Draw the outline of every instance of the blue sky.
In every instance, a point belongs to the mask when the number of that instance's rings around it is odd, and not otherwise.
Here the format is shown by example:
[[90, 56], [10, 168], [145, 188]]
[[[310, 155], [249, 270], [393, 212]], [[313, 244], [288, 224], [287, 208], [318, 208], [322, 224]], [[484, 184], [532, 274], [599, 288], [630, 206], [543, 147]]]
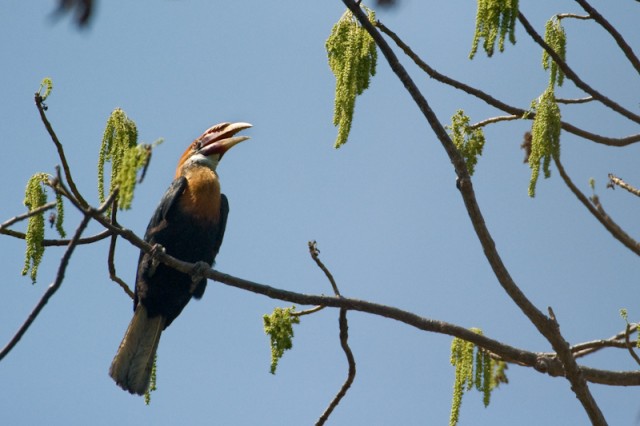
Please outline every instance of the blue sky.
[[[176, 162], [186, 146], [206, 128], [221, 121], [248, 121], [255, 126], [246, 133], [253, 138], [226, 155], [218, 171], [232, 210], [216, 268], [230, 274], [302, 293], [331, 294], [330, 285], [308, 256], [307, 241], [317, 239], [322, 259], [334, 274], [343, 295], [393, 305], [430, 318], [483, 329], [488, 336], [531, 351], [550, 351], [550, 347], [508, 298], [489, 269], [455, 186], [455, 174], [439, 143], [382, 57], [370, 88], [358, 100], [350, 141], [338, 151], [333, 148], [336, 130], [332, 125], [334, 79], [328, 67], [323, 43], [345, 8], [340, 1], [307, 4], [299, 2], [100, 1], [91, 28], [79, 32], [67, 16], [55, 21], [50, 15], [56, 2], [5, 2], [0, 8], [0, 46], [2, 50], [0, 122], [1, 135], [2, 221], [23, 212], [23, 189], [29, 177], [38, 171], [53, 172], [58, 160], [32, 100], [43, 76], [54, 79], [48, 116], [63, 143], [79, 187], [90, 201], [97, 201], [96, 174], [97, 154], [106, 119], [119, 106], [137, 123], [141, 142], [163, 139], [130, 211], [119, 214], [120, 223], [140, 234], [173, 175]], [[131, 316], [131, 302], [109, 278], [106, 266], [107, 242], [77, 249], [62, 286], [15, 349], [0, 364], [0, 421], [4, 424], [140, 424], [303, 425], [315, 423], [344, 380], [347, 366], [338, 341], [337, 311], [328, 309], [306, 318], [295, 329], [294, 349], [286, 353], [275, 376], [269, 374], [269, 340], [262, 330], [262, 315], [286, 304], [211, 282], [202, 301], [192, 302], [163, 335], [159, 351], [158, 387], [150, 406], [116, 387], [106, 373]], [[552, 178], [539, 182], [535, 200], [527, 196], [529, 173], [519, 146], [531, 122], [508, 122], [486, 128], [487, 145], [473, 176], [478, 200], [497, 247], [518, 285], [542, 311], [551, 305], [570, 344], [608, 337], [625, 328], [617, 310], [628, 307], [631, 320], [638, 319], [637, 280], [640, 270], [636, 256], [613, 239], [570, 193], [552, 167]], [[421, 332], [405, 325], [359, 313], [349, 313], [350, 341], [359, 369], [354, 385], [330, 419], [332, 425], [447, 424], [454, 373], [449, 363], [450, 337]], [[378, 10], [378, 17], [439, 71], [489, 92], [508, 103], [524, 109], [544, 91], [548, 77], [540, 65], [540, 51], [517, 26], [517, 44], [488, 60], [483, 53], [468, 61], [476, 7], [468, 1], [430, 2], [404, 0], [393, 10]], [[480, 394], [465, 395], [460, 425], [586, 424], [587, 418], [565, 379], [547, 377], [525, 367], [509, 366], [509, 384], [495, 391], [488, 409], [483, 408]], [[610, 171], [639, 186], [638, 147], [609, 148], [562, 133], [562, 159], [574, 182], [589, 196], [588, 178], [595, 178], [597, 192], [610, 215], [633, 236], [639, 235], [637, 199], [624, 191], [604, 189]], [[588, 21], [566, 21], [569, 62], [591, 85], [637, 113], [639, 80], [607, 33]], [[63, 249], [47, 249], [36, 286], [21, 276], [23, 241], [0, 237], [3, 277], [0, 287], [0, 340], [8, 341], [53, 279]], [[502, 113], [432, 80], [401, 56], [403, 62], [444, 124], [461, 107], [476, 122]], [[637, 133], [637, 126], [596, 105], [563, 106], [563, 119], [591, 131], [616, 137]], [[610, 425], [633, 425], [640, 419], [639, 390], [590, 385]], [[637, 1], [592, 3], [616, 25], [632, 46], [640, 46]], [[521, 10], [541, 33], [547, 19], [557, 12], [582, 12], [575, 2], [521, 2]], [[613, 370], [638, 369], [625, 351], [612, 349], [580, 362]], [[120, 240], [117, 256], [118, 274], [132, 285], [138, 251]], [[557, 96], [577, 97], [583, 94], [567, 81]], [[80, 218], [69, 207], [66, 227], [71, 232]]]

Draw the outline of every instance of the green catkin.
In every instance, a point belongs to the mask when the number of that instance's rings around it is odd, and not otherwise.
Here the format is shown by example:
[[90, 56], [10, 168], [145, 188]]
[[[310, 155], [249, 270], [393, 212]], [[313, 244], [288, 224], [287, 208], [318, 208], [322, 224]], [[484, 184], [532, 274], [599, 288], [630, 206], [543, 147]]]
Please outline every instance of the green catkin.
[[550, 178], [550, 165], [551, 159], [555, 156], [559, 156], [560, 152], [561, 117], [560, 110], [555, 100], [553, 86], [549, 86], [541, 96], [538, 101], [536, 111], [536, 115], [533, 122], [531, 134], [531, 152], [529, 156], [528, 162], [532, 172], [528, 192], [530, 197], [535, 197], [535, 191], [540, 171], [541, 164], [545, 178]]
[[[544, 40], [560, 57], [564, 62], [566, 59], [566, 34], [560, 20], [556, 16], [548, 21], [545, 26], [545, 31]], [[564, 79], [564, 74], [545, 49], [543, 49], [542, 62], [543, 68], [550, 71], [550, 80], [549, 84], [552, 86], [555, 85], [562, 86]]]
[[465, 160], [466, 166], [470, 175], [474, 174], [475, 169], [478, 159], [478, 157], [482, 155], [485, 139], [482, 128], [472, 128], [469, 123], [470, 121], [469, 117], [464, 114], [464, 111], [459, 110], [453, 115], [451, 126], [446, 126], [450, 132], [450, 136], [456, 147]]
[[300, 321], [298, 316], [291, 315], [295, 307], [289, 308], [275, 308], [271, 315], [263, 315], [264, 332], [270, 336], [271, 360], [270, 373], [275, 374], [279, 360], [281, 359], [285, 351], [292, 348], [292, 340], [294, 336], [293, 328], [293, 324], [298, 324]]
[[[44, 248], [43, 244], [45, 228], [44, 212], [29, 217], [25, 239], [26, 243], [25, 263], [22, 272], [23, 276], [29, 274], [33, 284], [36, 282], [38, 269], [44, 254]], [[44, 205], [47, 201], [46, 190], [43, 184], [49, 180], [49, 175], [45, 173], [37, 173], [30, 178], [26, 186], [24, 204], [30, 212]]]
[[472, 47], [469, 57], [472, 60], [477, 51], [481, 39], [483, 41], [483, 49], [489, 57], [493, 56], [496, 40], [498, 40], [498, 48], [500, 52], [504, 52], [504, 42], [507, 37], [512, 44], [516, 43], [515, 34], [515, 25], [518, 12], [518, 0], [478, 0], [477, 4], [476, 23]]
[[[376, 74], [377, 52], [375, 43], [367, 31], [361, 27], [357, 20], [350, 11], [346, 11], [333, 27], [330, 35], [325, 44], [329, 65], [336, 78], [333, 124], [338, 127], [338, 133], [334, 147], [339, 148], [347, 141], [351, 128], [355, 106], [356, 97], [369, 87], [370, 77]], [[366, 12], [370, 21], [375, 23], [375, 12], [365, 7]]]

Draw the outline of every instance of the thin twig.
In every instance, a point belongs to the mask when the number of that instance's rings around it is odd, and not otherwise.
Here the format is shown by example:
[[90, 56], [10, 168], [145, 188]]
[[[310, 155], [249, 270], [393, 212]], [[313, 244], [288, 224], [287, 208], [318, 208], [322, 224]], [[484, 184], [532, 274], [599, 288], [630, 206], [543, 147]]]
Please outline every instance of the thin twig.
[[[522, 13], [518, 11], [518, 19], [532, 39], [544, 49], [568, 78], [579, 88], [593, 97], [604, 105], [623, 116], [637, 123], [640, 123], [640, 116], [625, 108], [610, 99], [593, 88], [581, 79], [569, 66], [543, 39], [537, 32]], [[579, 2], [584, 0], [575, 0]]]
[[320, 251], [318, 250], [316, 241], [309, 241], [308, 244], [309, 250], [312, 258], [316, 263], [318, 267], [322, 270], [328, 279], [336, 296], [340, 298], [340, 293], [336, 283], [331, 273], [322, 262], [319, 258]]
[[[117, 275], [115, 265], [115, 253], [117, 238], [117, 234], [112, 234], [109, 248], [107, 264], [108, 262], [108, 269], [111, 280], [117, 283], [130, 298], [133, 299], [135, 295], [128, 285]], [[111, 209], [111, 223], [118, 226], [117, 219], [117, 212], [118, 208], [117, 203], [117, 196]]]
[[[356, 371], [355, 359], [348, 343], [348, 332], [347, 309], [341, 307], [339, 317], [340, 343], [348, 362], [348, 375], [340, 389], [316, 423], [316, 426], [323, 426], [333, 411], [339, 404], [342, 399], [346, 394], [355, 379]], [[316, 241], [309, 241], [308, 244], [310, 255], [317, 265], [324, 273], [328, 279], [334, 291], [334, 297], [341, 298], [339, 290], [332, 274], [319, 258], [319, 250]]]
[[639, 366], [640, 364], [640, 357], [635, 353], [633, 346], [635, 345], [632, 345], [629, 338], [631, 326], [628, 322], [626, 326], [625, 337], [625, 341], [626, 347], [628, 350], [631, 356], [636, 362]]
[[593, 7], [585, 0], [576, 0], [577, 3], [581, 5], [586, 12], [609, 33], [619, 46], [629, 61], [639, 74], [640, 72], [640, 61], [633, 51], [631, 47], [613, 25], [612, 25]]
[[568, 18], [580, 20], [588, 20], [592, 19], [592, 17], [587, 15], [580, 15], [572, 13], [560, 13], [555, 15], [557, 19], [564, 19]]
[[560, 175], [565, 183], [578, 199], [601, 224], [619, 241], [626, 247], [638, 255], [640, 255], [640, 245], [614, 222], [606, 213], [600, 204], [597, 198], [589, 200], [576, 186], [572, 181], [566, 172], [559, 158], [560, 157], [554, 156], [555, 163]]
[[22, 214], [9, 219], [1, 224], [0, 225], [0, 231], [1, 231], [10, 226], [18, 222], [26, 219], [30, 217], [51, 209], [56, 206], [56, 202], [50, 202], [39, 207]]
[[[90, 237], [81, 238], [77, 241], [77, 245], [91, 244], [104, 239], [112, 235], [112, 230], [105, 230]], [[43, 246], [67, 246], [71, 240], [67, 239], [45, 239], [41, 242]], [[26, 234], [24, 233], [8, 229], [4, 229], [0, 228], [0, 234], [5, 235], [24, 240], [26, 238]]]
[[513, 115], [510, 115], [506, 116], [500, 116], [492, 117], [476, 123], [469, 126], [469, 128], [474, 129], [483, 127], [488, 125], [491, 124], [503, 121], [508, 121], [517, 120], [523, 118], [520, 116]]
[[36, 92], [35, 97], [35, 102], [42, 121], [56, 148], [63, 167], [66, 179], [72, 192], [76, 198], [84, 207], [88, 207], [89, 205], [78, 190], [73, 179], [67, 159], [62, 145], [46, 116], [44, 107], [43, 106], [43, 100], [40, 94]]
[[339, 321], [341, 346], [347, 358], [349, 367], [347, 379], [346, 379], [341, 388], [325, 411], [316, 423], [316, 426], [323, 426], [333, 411], [345, 395], [355, 379], [356, 371], [356, 366], [353, 354], [348, 344], [348, 336], [347, 309], [340, 309]]
[[309, 309], [301, 311], [293, 311], [289, 313], [291, 314], [289, 315], [298, 317], [307, 315], [312, 314], [321, 310], [325, 308], [325, 306], [320, 306], [320, 305]]
[[586, 103], [594, 101], [594, 98], [591, 96], [586, 96], [586, 97], [570, 99], [564, 98], [556, 98], [556, 102], [558, 103], [565, 104], [579, 104]]
[[[54, 281], [47, 289], [32, 311], [13, 337], [0, 352], [0, 360], [2, 360], [15, 346], [20, 340], [37, 317], [49, 300], [56, 292], [62, 284], [67, 267], [72, 254], [82, 233], [90, 222], [92, 216], [85, 214], [60, 261], [60, 264]], [[114, 198], [110, 197], [97, 211], [102, 212], [110, 205]]]
[[[510, 114], [515, 115], [531, 120], [536, 116], [533, 112], [506, 104], [483, 91], [458, 81], [438, 72], [424, 61], [395, 33], [388, 28], [381, 22], [377, 20], [376, 25], [384, 34], [390, 37], [405, 54], [414, 61], [414, 63], [432, 78], [442, 83], [462, 91], [483, 101], [489, 105]], [[599, 135], [585, 130], [566, 122], [562, 121], [561, 126], [563, 130], [594, 142], [610, 146], [623, 147], [640, 141], [640, 134], [632, 135], [620, 138], [615, 138]]]
[[620, 187], [637, 196], [640, 196], [640, 189], [636, 188], [622, 180], [622, 179], [612, 174], [608, 174], [611, 186], [616, 185]]
[[[627, 332], [626, 329], [607, 339], [603, 339], [585, 342], [571, 346], [571, 350], [576, 358], [585, 356], [605, 348], [611, 347], [618, 348], [626, 348], [624, 341], [625, 336]], [[637, 324], [633, 324], [630, 329], [630, 332], [635, 332], [638, 326]]]

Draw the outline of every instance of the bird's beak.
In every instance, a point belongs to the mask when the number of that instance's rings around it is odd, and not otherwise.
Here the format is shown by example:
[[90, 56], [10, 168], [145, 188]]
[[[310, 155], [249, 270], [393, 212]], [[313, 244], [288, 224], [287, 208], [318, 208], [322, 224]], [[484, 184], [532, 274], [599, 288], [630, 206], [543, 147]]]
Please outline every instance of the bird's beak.
[[206, 156], [217, 154], [221, 156], [232, 147], [237, 144], [248, 139], [248, 136], [233, 136], [242, 130], [253, 127], [248, 123], [238, 122], [240, 123], [221, 123], [214, 126], [205, 131], [196, 141], [196, 145], [199, 153]]

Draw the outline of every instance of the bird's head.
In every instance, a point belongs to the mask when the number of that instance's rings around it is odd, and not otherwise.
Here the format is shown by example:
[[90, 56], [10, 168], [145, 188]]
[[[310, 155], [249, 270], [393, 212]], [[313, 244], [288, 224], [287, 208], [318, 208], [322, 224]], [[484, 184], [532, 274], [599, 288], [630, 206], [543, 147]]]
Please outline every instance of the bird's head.
[[225, 122], [213, 126], [206, 130], [200, 137], [196, 138], [183, 154], [178, 164], [176, 177], [180, 176], [184, 168], [194, 165], [200, 165], [208, 167], [215, 171], [219, 161], [222, 157], [230, 148], [239, 143], [248, 139], [248, 136], [235, 136], [239, 131], [252, 127], [250, 123], [229, 123]]

